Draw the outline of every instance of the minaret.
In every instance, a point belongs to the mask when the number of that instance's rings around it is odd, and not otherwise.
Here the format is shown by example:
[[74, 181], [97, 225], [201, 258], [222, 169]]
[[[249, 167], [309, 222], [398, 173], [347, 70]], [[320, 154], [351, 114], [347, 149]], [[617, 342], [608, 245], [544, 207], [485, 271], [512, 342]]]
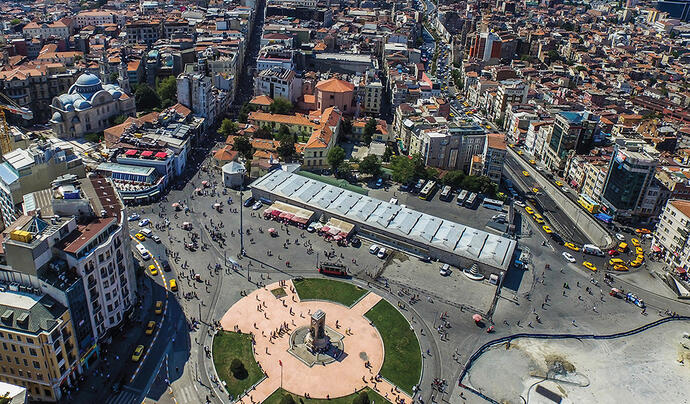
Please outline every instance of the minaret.
[[122, 89], [124, 91], [129, 94], [130, 92], [130, 86], [128, 74], [127, 64], [127, 60], [126, 53], [123, 47], [120, 54], [120, 63], [118, 69], [118, 84]]

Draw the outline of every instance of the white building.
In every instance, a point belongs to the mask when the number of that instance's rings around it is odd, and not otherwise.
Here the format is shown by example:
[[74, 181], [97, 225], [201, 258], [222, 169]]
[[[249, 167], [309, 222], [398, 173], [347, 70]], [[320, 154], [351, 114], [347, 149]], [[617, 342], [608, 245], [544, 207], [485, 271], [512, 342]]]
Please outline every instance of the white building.
[[114, 24], [120, 22], [116, 19], [116, 15], [114, 13], [107, 11], [83, 11], [76, 15], [76, 22], [75, 27], [80, 29], [89, 26], [93, 26], [97, 27], [102, 26], [106, 24]]
[[50, 23], [44, 22], [32, 22], [26, 25], [23, 29], [24, 36], [30, 38], [41, 38], [43, 39], [51, 37], [66, 39], [71, 35], [71, 26], [61, 19]]
[[81, 137], [88, 133], [98, 133], [111, 126], [111, 118], [121, 115], [132, 116], [136, 115], [136, 106], [134, 97], [127, 94], [119, 85], [111, 84], [103, 85], [100, 78], [94, 74], [83, 73], [70, 88], [67, 93], [53, 98], [51, 108], [55, 111], [50, 121], [53, 130], [59, 138], [74, 138]]
[[654, 233], [652, 243], [652, 250], [661, 252], [666, 263], [672, 267], [681, 267], [687, 271], [690, 267], [690, 201], [684, 200], [669, 200], [666, 205], [660, 218], [660, 221]]
[[212, 124], [217, 115], [217, 105], [213, 90], [213, 86], [211, 78], [200, 73], [182, 73], [177, 78], [177, 99], [179, 103], [192, 110], [195, 115], [206, 119], [206, 125]]
[[300, 98], [302, 87], [302, 80], [298, 78], [293, 70], [289, 70], [279, 67], [272, 68], [260, 71], [255, 78], [254, 95], [266, 95], [274, 99], [281, 97], [289, 100], [294, 103]]

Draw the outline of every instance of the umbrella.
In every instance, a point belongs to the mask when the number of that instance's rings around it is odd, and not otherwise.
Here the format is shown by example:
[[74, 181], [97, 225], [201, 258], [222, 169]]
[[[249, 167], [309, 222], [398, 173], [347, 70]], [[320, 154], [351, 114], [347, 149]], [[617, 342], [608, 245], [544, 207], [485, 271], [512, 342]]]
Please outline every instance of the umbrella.
[[275, 231], [275, 229], [273, 228], [269, 228], [268, 231], [270, 233], [274, 233]]
[[220, 203], [216, 203], [212, 206], [215, 208], [217, 208], [221, 206], [221, 205]]
[[472, 317], [472, 318], [475, 322], [479, 322], [482, 321], [482, 316], [478, 314], [474, 314]]
[[208, 181], [204, 180], [203, 182], [202, 180], [202, 185], [205, 186], [209, 185], [208, 184]]
[[181, 206], [180, 205], [179, 203], [173, 203], [172, 206], [173, 208], [177, 208]]

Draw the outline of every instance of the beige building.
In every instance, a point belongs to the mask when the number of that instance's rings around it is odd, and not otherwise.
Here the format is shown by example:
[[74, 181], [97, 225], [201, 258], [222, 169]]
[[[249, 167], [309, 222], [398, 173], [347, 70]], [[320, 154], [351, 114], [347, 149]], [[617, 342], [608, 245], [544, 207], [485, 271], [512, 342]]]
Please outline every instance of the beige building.
[[44, 38], [54, 37], [63, 39], [67, 39], [72, 33], [72, 23], [70, 19], [62, 19], [54, 22], [32, 22], [26, 25], [23, 29], [24, 36], [30, 38]]
[[690, 201], [684, 200], [669, 200], [666, 205], [660, 217], [660, 221], [653, 235], [652, 246], [652, 250], [660, 252], [667, 264], [674, 268], [680, 267], [687, 271], [690, 267]]
[[76, 371], [80, 366], [73, 326], [68, 309], [48, 295], [41, 296], [30, 293], [15, 291], [11, 288], [0, 293], [0, 381], [6, 382], [26, 388], [31, 400], [55, 402], [61, 398], [61, 386], [76, 381]]
[[111, 126], [111, 118], [121, 115], [132, 116], [136, 114], [135, 98], [127, 94], [120, 86], [113, 84], [102, 84], [101, 80], [94, 74], [85, 73], [81, 75], [65, 94], [53, 98], [51, 108], [55, 111], [50, 121], [53, 130], [58, 137], [68, 139], [81, 137], [88, 133], [98, 133]]

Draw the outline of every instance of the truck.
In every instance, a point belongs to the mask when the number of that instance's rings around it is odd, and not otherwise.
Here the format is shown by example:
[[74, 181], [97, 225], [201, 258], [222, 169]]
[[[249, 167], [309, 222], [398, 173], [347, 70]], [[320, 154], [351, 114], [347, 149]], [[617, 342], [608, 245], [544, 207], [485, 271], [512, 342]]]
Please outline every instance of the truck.
[[604, 252], [598, 247], [592, 244], [585, 244], [582, 249], [585, 254], [593, 255], [598, 256], [604, 256]]

